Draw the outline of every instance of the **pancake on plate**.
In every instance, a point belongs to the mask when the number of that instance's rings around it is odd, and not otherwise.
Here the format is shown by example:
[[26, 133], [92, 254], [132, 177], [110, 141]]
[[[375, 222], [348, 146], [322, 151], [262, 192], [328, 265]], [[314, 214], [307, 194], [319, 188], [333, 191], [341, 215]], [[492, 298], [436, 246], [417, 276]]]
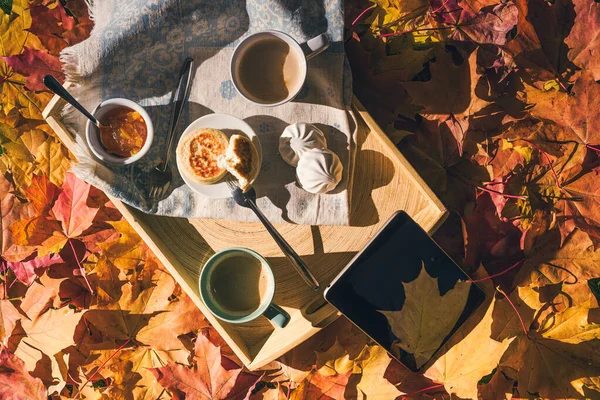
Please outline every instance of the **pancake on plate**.
[[182, 172], [190, 179], [200, 184], [211, 184], [216, 182], [223, 178], [228, 171], [219, 165], [218, 158], [225, 153], [229, 142], [227, 136], [222, 132], [218, 130], [209, 128], [202, 128], [188, 134], [178, 145], [177, 152], [181, 159]]
[[225, 169], [229, 172], [238, 180], [239, 186], [244, 192], [249, 189], [257, 174], [260, 167], [258, 153], [256, 148], [249, 138], [245, 136], [236, 134], [231, 136], [228, 147], [225, 152], [218, 160], [219, 166]]

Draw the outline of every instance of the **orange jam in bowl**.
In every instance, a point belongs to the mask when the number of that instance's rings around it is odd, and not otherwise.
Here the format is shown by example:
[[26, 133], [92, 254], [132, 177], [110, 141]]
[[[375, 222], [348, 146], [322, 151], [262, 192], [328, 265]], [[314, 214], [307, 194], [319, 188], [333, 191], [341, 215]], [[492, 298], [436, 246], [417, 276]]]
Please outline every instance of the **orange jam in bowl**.
[[102, 126], [99, 135], [100, 141], [106, 152], [121, 157], [130, 157], [136, 154], [141, 150], [145, 143], [148, 135], [148, 130], [144, 119], [140, 113], [126, 106], [118, 106], [107, 111], [101, 119]]

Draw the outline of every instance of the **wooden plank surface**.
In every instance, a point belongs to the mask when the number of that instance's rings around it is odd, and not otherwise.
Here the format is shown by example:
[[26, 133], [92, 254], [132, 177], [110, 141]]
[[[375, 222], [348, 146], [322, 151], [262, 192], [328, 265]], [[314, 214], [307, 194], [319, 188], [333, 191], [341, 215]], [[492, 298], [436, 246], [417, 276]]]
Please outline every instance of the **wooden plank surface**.
[[[313, 292], [301, 279], [261, 224], [204, 219], [189, 219], [154, 216], [129, 207], [115, 198], [111, 200], [227, 342], [249, 369], [259, 368], [288, 351], [320, 330], [338, 317], [337, 311], [323, 300], [322, 291]], [[351, 227], [307, 226], [288, 224], [276, 224], [277, 228], [313, 271], [324, 289], [337, 274], [372, 237], [393, 212], [403, 209], [431, 234], [447, 216], [446, 209], [355, 97], [352, 107], [359, 124], [356, 161], [352, 194]], [[206, 260], [215, 252], [234, 245], [251, 248], [265, 256], [273, 269], [276, 279], [275, 301], [289, 312], [291, 320], [285, 329], [275, 329], [265, 317], [244, 324], [230, 324], [218, 320], [209, 313], [200, 299], [198, 287], [199, 271]], [[44, 117], [65, 145], [72, 151], [75, 145], [73, 137], [61, 121], [60, 115], [65, 103], [55, 96], [44, 111]]]

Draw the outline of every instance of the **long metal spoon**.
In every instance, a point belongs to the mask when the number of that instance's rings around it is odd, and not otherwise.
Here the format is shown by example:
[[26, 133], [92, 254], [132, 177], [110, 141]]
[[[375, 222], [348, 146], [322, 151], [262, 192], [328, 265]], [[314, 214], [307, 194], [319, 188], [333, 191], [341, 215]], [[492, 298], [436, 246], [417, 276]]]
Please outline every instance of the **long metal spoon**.
[[237, 204], [243, 207], [251, 209], [256, 215], [273, 238], [298, 273], [311, 288], [316, 291], [320, 286], [318, 281], [299, 256], [289, 244], [270, 222], [256, 204], [256, 191], [251, 186], [245, 193], [237, 185], [233, 179], [228, 177], [226, 181], [229, 187], [232, 197]]
[[106, 126], [99, 121], [80, 104], [60, 83], [54, 76], [50, 75], [45, 75], [43, 82], [47, 88], [62, 98], [83, 114], [95, 125], [99, 128]]

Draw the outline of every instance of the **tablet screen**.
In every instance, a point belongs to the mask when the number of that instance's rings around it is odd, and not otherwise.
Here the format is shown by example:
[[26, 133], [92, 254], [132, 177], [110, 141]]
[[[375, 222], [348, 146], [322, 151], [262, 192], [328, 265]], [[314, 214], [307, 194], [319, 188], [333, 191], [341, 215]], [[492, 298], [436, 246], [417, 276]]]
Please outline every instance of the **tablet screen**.
[[368, 246], [362, 251], [329, 287], [325, 295], [326, 299], [337, 308], [367, 334], [413, 371], [420, 370], [433, 356], [452, 334], [483, 301], [485, 295], [476, 284], [469, 282], [469, 278], [422, 229], [404, 211], [394, 215]]

